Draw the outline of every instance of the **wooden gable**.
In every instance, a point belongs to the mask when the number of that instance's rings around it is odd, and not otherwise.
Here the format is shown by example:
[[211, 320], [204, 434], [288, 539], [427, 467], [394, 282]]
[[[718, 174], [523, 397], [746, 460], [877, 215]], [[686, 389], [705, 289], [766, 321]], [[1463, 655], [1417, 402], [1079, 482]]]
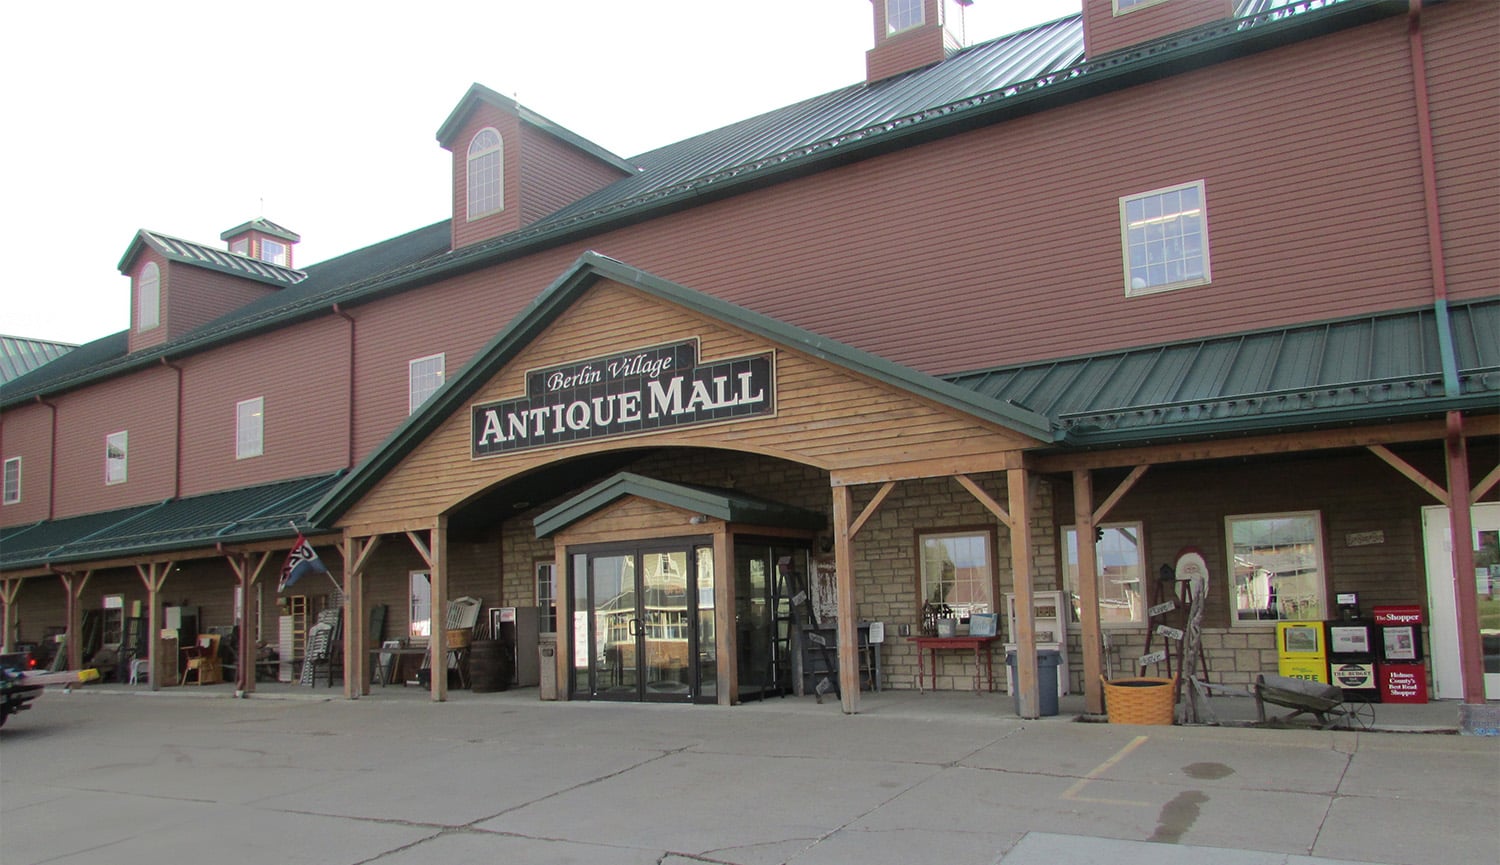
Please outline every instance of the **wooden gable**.
[[[684, 447], [738, 450], [807, 464], [829, 472], [872, 470], [897, 464], [948, 458], [979, 471], [998, 468], [1007, 455], [1038, 444], [1036, 439], [891, 384], [865, 376], [848, 367], [769, 340], [702, 313], [608, 279], [600, 279], [468, 398], [465, 410], [454, 411], [337, 521], [358, 531], [379, 531], [423, 523], [438, 514], [448, 513], [499, 482], [565, 457], [635, 448]], [[526, 372], [687, 339], [697, 339], [700, 363], [767, 353], [774, 355], [775, 411], [773, 415], [617, 436], [511, 452], [492, 457], [471, 459], [471, 417], [467, 406], [519, 397], [526, 393]]]

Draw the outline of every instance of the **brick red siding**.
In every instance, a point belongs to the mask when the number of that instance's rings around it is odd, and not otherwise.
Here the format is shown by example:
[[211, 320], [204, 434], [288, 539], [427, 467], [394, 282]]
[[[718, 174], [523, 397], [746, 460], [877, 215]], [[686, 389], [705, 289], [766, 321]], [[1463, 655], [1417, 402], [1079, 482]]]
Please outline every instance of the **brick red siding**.
[[[292, 328], [286, 328], [184, 360], [183, 495], [188, 495], [334, 471], [347, 465], [347, 419], [349, 415], [349, 371], [347, 323], [331, 314]], [[236, 403], [257, 397], [264, 398], [263, 456], [236, 459]]]
[[53, 412], [50, 407], [34, 403], [7, 410], [0, 431], [0, 461], [21, 457], [21, 498], [19, 502], [0, 506], [0, 526], [20, 525], [48, 519], [51, 493], [52, 423]]
[[1233, 17], [1234, 7], [1232, 0], [1165, 0], [1154, 5], [1138, 7], [1116, 15], [1113, 0], [1085, 0], [1082, 7], [1087, 56], [1094, 57], [1204, 24]]
[[[136, 374], [56, 397], [58, 419], [54, 517], [61, 518], [163, 500], [175, 494], [175, 462], [177, 373], [165, 367], [153, 367]], [[128, 431], [127, 482], [114, 485], [105, 485], [105, 436], [121, 430]]]
[[163, 320], [168, 334], [174, 339], [278, 290], [270, 285], [172, 261], [163, 269], [164, 277], [169, 271], [171, 290], [163, 314]]
[[522, 225], [529, 224], [625, 176], [623, 172], [534, 127], [524, 126], [520, 130], [521, 162], [519, 192]]

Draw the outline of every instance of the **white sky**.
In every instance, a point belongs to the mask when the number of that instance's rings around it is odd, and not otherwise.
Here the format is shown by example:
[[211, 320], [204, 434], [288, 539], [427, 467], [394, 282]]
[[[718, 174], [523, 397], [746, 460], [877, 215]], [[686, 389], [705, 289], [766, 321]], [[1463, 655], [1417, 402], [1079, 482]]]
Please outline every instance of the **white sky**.
[[[399, 0], [272, 0], [234, 4], [219, 0], [80, 1], [10, 3], [0, 44], [0, 114], [6, 121], [0, 236], [7, 265], [0, 293], [0, 334], [81, 343], [123, 330], [129, 323], [129, 283], [116, 266], [137, 229], [145, 228], [222, 248], [219, 233], [261, 215], [300, 234], [295, 264], [305, 266], [444, 219], [449, 215], [449, 155], [436, 144], [435, 133], [471, 83], [481, 83], [624, 157], [857, 82], [874, 39], [871, 0]], [[963, 16], [970, 44], [1079, 11], [1080, 0], [976, 0]]]

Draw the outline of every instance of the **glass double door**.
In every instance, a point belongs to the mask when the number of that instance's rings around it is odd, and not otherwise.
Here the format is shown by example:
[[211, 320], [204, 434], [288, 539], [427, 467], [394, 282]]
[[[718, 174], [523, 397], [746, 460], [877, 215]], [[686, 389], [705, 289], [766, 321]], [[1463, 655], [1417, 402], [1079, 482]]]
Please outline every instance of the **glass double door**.
[[599, 546], [570, 552], [573, 622], [570, 694], [575, 699], [675, 702], [713, 702], [717, 695], [717, 656], [714, 625], [714, 576], [712, 547], [707, 541], [685, 540], [644, 544]]

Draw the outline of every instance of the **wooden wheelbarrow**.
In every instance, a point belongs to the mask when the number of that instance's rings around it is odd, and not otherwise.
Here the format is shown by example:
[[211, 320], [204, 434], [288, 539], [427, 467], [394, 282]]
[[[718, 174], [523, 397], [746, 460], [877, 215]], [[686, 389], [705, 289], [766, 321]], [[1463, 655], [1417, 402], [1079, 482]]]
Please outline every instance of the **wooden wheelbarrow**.
[[[1317, 682], [1275, 675], [1264, 674], [1257, 677], [1253, 690], [1259, 723], [1282, 724], [1304, 715], [1311, 716], [1319, 729], [1343, 728], [1348, 729], [1370, 729], [1374, 722], [1374, 707], [1368, 703], [1352, 703], [1345, 700], [1343, 691], [1338, 687]], [[1267, 719], [1265, 707], [1267, 703], [1294, 710], [1287, 714]]]

